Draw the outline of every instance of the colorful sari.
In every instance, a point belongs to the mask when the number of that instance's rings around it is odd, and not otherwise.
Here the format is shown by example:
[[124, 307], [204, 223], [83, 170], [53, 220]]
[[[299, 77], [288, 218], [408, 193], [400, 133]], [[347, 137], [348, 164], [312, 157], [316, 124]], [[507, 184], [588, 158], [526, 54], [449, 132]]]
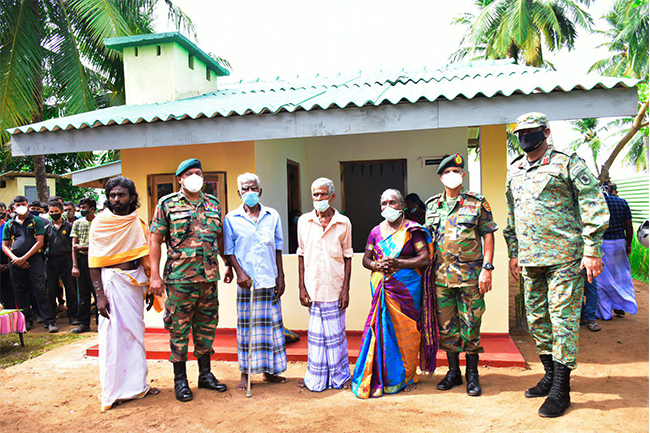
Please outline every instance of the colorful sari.
[[[416, 371], [421, 344], [421, 335], [418, 325], [422, 300], [425, 267], [420, 269], [401, 269], [390, 275], [385, 275], [380, 272], [373, 272], [371, 276], [372, 304], [364, 329], [361, 346], [352, 381], [352, 390], [358, 398], [380, 397], [385, 393], [393, 394], [398, 392], [408, 385], [419, 382]], [[373, 229], [375, 243], [366, 248], [373, 248], [373, 261], [385, 257], [397, 258], [405, 250], [415, 251], [422, 248], [413, 244], [413, 234], [419, 231], [431, 255], [432, 249], [432, 240], [428, 231], [418, 223], [404, 219], [401, 227], [389, 236], [384, 233], [381, 225]]]

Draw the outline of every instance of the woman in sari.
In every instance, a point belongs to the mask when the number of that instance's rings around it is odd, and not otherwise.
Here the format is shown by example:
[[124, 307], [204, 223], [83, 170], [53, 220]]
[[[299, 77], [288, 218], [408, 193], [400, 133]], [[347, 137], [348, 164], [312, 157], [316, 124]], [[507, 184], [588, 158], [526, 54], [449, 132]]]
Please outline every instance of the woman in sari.
[[401, 390], [408, 391], [415, 389], [418, 378], [416, 371], [422, 336], [418, 328], [423, 291], [424, 271], [429, 264], [432, 250], [431, 237], [427, 230], [419, 224], [404, 218], [405, 203], [401, 193], [394, 189], [388, 189], [382, 194], [381, 205], [384, 221], [372, 229], [369, 236], [362, 265], [371, 271], [372, 305], [365, 325], [361, 346], [352, 381], [352, 390], [358, 398], [380, 397], [385, 393], [394, 394]]

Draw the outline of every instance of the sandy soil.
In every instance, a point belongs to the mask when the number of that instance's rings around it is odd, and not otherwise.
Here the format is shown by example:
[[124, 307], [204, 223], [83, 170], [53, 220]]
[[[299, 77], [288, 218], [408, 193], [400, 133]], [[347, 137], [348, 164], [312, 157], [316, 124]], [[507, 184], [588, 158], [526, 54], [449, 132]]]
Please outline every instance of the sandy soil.
[[531, 368], [481, 368], [481, 379], [484, 395], [478, 398], [467, 397], [462, 386], [446, 393], [434, 388], [446, 369], [442, 369], [433, 377], [422, 377], [417, 391], [365, 401], [359, 400], [349, 391], [329, 391], [318, 394], [296, 388], [296, 382], [305, 373], [305, 363], [290, 363], [287, 373], [289, 383], [281, 385], [263, 384], [260, 377], [255, 377], [252, 398], [234, 389], [240, 375], [236, 363], [213, 362], [213, 372], [231, 388], [224, 394], [196, 389], [197, 366], [192, 362], [189, 368], [190, 383], [194, 391], [194, 401], [182, 404], [174, 399], [171, 366], [167, 361], [149, 361], [149, 378], [153, 386], [161, 388], [162, 394], [123, 404], [106, 413], [100, 413], [97, 396], [100, 391], [97, 359], [83, 357], [84, 348], [96, 343], [96, 337], [60, 348], [20, 365], [0, 370], [0, 432], [148, 432], [153, 431], [186, 432], [218, 431], [240, 432], [409, 431], [472, 432], [477, 431], [576, 432], [625, 432], [648, 431], [648, 284], [636, 283], [640, 314], [600, 323], [604, 330], [594, 334], [582, 326], [578, 368], [572, 376], [572, 406], [564, 417], [552, 420], [539, 418], [536, 411], [543, 400], [523, 398], [523, 390], [539, 381], [542, 370], [530, 338], [525, 332], [515, 332], [512, 336]]

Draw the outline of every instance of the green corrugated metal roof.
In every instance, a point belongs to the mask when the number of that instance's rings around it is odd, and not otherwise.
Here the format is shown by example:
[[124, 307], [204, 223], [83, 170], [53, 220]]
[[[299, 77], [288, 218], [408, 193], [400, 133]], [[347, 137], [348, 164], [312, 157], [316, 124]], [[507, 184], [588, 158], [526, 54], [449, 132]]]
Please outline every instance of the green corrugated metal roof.
[[650, 191], [649, 193], [650, 182], [649, 173], [643, 173], [631, 176], [613, 178], [612, 180], [617, 186], [618, 192], [620, 197], [625, 199], [628, 203], [632, 212], [632, 220], [634, 224], [640, 224], [649, 218]]
[[441, 69], [422, 68], [416, 69], [387, 69], [369, 73], [361, 71], [324, 76], [320, 75], [285, 79], [242, 81], [225, 84], [221, 90], [196, 97], [164, 103], [152, 104], [119, 106], [41, 122], [7, 130], [12, 134], [100, 127], [105, 125], [177, 120], [202, 118], [223, 117], [320, 109], [372, 106], [384, 104], [413, 103], [424, 101], [463, 99], [538, 93], [565, 92], [598, 88], [610, 89], [616, 87], [630, 88], [636, 86], [638, 80], [566, 73], [517, 65], [508, 60], [498, 60], [453, 64]]
[[211, 70], [218, 76], [229, 76], [230, 72], [179, 32], [169, 32], [165, 33], [146, 34], [124, 37], [109, 38], [104, 40], [105, 46], [123, 53], [124, 48], [151, 45], [158, 45], [166, 43], [176, 43], [183, 48], [190, 54], [205, 64], [207, 68]]

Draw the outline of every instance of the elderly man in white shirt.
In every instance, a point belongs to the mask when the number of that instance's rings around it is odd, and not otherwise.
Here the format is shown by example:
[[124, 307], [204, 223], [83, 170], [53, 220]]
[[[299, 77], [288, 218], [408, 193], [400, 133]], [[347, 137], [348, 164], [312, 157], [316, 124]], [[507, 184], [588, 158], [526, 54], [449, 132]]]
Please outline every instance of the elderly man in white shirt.
[[[259, 177], [252, 173], [244, 173], [237, 178], [238, 193], [244, 204], [226, 215], [224, 223], [225, 239], [225, 254], [231, 263], [237, 275], [237, 311], [238, 315], [237, 328], [238, 357], [241, 374], [241, 381], [238, 386], [239, 391], [247, 389], [250, 354], [250, 374], [263, 373], [264, 380], [273, 383], [284, 383], [287, 379], [279, 375], [287, 369], [284, 331], [280, 300], [285, 288], [284, 274], [282, 264], [282, 252], [283, 240], [280, 217], [276, 210], [262, 205], [259, 201], [262, 193]], [[252, 353], [249, 354], [249, 322], [251, 311], [253, 315], [252, 328]], [[255, 294], [251, 304], [251, 284]]]
[[329, 178], [319, 178], [313, 182], [311, 189], [314, 206], [314, 211], [302, 215], [298, 222], [299, 285], [301, 304], [309, 308], [308, 354], [308, 366], [304, 379], [298, 382], [298, 386], [317, 392], [330, 388], [349, 388], [351, 375], [348, 354], [348, 345], [345, 330], [345, 310], [349, 303], [349, 290], [353, 252], [350, 220], [330, 206], [335, 197], [334, 184]]

